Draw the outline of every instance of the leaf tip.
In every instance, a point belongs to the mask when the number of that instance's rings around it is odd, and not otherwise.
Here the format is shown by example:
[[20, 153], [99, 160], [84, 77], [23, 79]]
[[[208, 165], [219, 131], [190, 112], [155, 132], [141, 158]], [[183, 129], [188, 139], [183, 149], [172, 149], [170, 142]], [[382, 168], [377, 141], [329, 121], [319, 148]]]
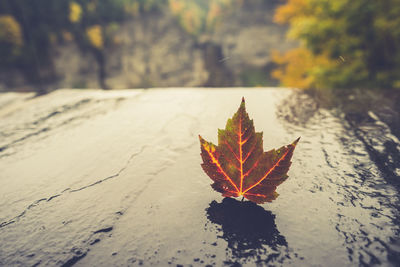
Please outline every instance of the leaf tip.
[[245, 111], [245, 99], [243, 96], [241, 102], [239, 109], [240, 110], [241, 109]]
[[294, 144], [296, 146], [299, 141], [301, 137], [299, 137], [293, 142], [293, 146]]

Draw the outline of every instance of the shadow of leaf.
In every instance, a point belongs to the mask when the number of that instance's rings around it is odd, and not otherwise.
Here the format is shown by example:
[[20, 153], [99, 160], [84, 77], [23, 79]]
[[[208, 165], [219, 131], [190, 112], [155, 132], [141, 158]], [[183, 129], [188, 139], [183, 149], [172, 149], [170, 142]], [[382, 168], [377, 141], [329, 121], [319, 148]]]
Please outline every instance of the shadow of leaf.
[[278, 232], [275, 222], [275, 215], [259, 206], [249, 201], [241, 202], [231, 198], [226, 198], [220, 203], [212, 201], [207, 209], [206, 208], [208, 220], [213, 223], [221, 226], [222, 235], [221, 238], [227, 241], [228, 247], [231, 251], [234, 260], [244, 260], [255, 257], [258, 261], [271, 262], [279, 258], [288, 256], [288, 245], [285, 238]]

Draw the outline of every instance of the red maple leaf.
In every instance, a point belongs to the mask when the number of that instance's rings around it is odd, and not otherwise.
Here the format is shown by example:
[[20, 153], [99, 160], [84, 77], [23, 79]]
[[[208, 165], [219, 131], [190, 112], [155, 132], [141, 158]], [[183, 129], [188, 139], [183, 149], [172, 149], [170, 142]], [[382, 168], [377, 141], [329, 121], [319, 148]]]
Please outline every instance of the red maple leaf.
[[259, 204], [272, 201], [279, 195], [275, 192], [277, 186], [287, 179], [287, 173], [291, 164], [291, 159], [294, 150], [300, 138], [296, 139], [292, 144], [265, 152], [263, 150], [262, 132], [255, 132], [253, 120], [250, 120], [245, 108], [245, 101], [243, 97], [241, 104], [238, 110], [231, 119], [228, 119], [225, 130], [218, 129], [218, 146], [206, 141], [199, 135], [201, 146], [201, 155], [203, 160], [202, 167], [205, 172], [214, 182], [211, 186], [215, 190], [221, 193], [225, 197], [237, 197], [241, 196]]

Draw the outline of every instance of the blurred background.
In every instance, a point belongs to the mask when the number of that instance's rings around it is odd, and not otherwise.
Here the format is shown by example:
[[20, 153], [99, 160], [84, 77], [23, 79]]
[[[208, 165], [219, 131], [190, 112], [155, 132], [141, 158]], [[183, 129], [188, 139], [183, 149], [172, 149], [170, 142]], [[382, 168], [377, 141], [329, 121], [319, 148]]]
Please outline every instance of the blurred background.
[[109, 89], [167, 87], [188, 87], [281, 86], [303, 88], [368, 88], [377, 89], [400, 88], [400, 0], [206, 0], [34, 0], [0, 0], [0, 91], [34, 91], [40, 94], [59, 88], [96, 88]]

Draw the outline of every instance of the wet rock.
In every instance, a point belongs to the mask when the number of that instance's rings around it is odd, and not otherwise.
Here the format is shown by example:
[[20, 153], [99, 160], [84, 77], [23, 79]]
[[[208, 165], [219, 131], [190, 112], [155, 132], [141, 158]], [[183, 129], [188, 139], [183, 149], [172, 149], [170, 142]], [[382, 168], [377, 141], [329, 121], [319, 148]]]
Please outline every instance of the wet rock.
[[[342, 111], [324, 107], [310, 95], [285, 89], [190, 89], [175, 89], [120, 91], [85, 91], [61, 90], [39, 97], [23, 94], [0, 94], [0, 133], [1, 137], [0, 170], [0, 265], [47, 266], [133, 266], [144, 265], [245, 266], [264, 265], [319, 266], [396, 265], [400, 258], [399, 187], [390, 181], [371, 155], [368, 147], [352, 128]], [[256, 130], [264, 132], [264, 148], [268, 150], [288, 143], [298, 136], [302, 137], [294, 154], [288, 180], [278, 187], [279, 196], [274, 202], [261, 205], [233, 199], [224, 199], [210, 187], [211, 181], [202, 170], [198, 134], [213, 142], [217, 143], [217, 129], [224, 127], [227, 119], [236, 111], [243, 95], [246, 99], [247, 109], [255, 124]], [[380, 135], [390, 137], [390, 126]]]
[[287, 249], [288, 244], [283, 236], [278, 232], [275, 222], [275, 216], [269, 211], [267, 211], [260, 206], [248, 201], [241, 202], [230, 198], [226, 198], [220, 203], [213, 201], [207, 209], [207, 217], [211, 223], [221, 226], [217, 233], [222, 230], [222, 234], [221, 238], [227, 241], [228, 245], [228, 250], [234, 258], [242, 260], [247, 260], [255, 257], [259, 263], [272, 261], [272, 258], [268, 259], [268, 257], [279, 257], [283, 258], [289, 255], [282, 250]]

